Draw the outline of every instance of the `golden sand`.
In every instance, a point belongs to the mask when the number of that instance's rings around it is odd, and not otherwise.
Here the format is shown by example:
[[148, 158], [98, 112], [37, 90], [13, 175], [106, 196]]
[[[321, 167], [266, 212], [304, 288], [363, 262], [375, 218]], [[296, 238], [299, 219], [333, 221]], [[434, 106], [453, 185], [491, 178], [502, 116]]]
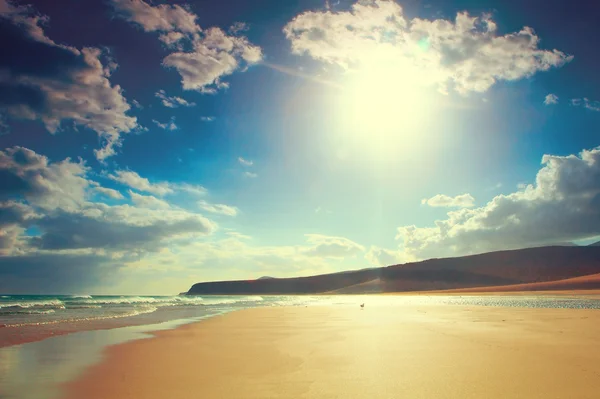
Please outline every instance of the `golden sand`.
[[245, 310], [167, 331], [158, 332], [154, 338], [136, 341], [108, 348], [103, 361], [83, 372], [80, 378], [64, 387], [66, 398], [81, 399], [184, 399], [194, 398], [215, 399], [323, 398], [356, 399], [386, 398], [429, 399], [451, 398], [596, 399], [600, 398], [600, 310], [538, 309], [462, 306], [372, 306], [367, 303], [365, 308], [342, 306], [261, 308]]

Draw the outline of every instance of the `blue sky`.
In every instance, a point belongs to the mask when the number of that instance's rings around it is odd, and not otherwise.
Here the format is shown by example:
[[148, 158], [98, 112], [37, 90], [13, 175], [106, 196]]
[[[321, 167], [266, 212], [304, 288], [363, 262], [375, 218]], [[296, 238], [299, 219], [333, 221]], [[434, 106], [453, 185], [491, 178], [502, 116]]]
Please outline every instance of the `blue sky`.
[[264, 1], [259, 7], [247, 1], [208, 1], [76, 0], [16, 2], [0, 0], [0, 46], [5, 57], [0, 62], [0, 292], [68, 292], [166, 294], [183, 291], [197, 281], [297, 276], [505, 249], [569, 242], [590, 242], [600, 235], [600, 152], [597, 138], [600, 115], [600, 81], [595, 77], [600, 55], [594, 45], [600, 29], [592, 17], [599, 10], [591, 2], [531, 1], [518, 2], [430, 1]]

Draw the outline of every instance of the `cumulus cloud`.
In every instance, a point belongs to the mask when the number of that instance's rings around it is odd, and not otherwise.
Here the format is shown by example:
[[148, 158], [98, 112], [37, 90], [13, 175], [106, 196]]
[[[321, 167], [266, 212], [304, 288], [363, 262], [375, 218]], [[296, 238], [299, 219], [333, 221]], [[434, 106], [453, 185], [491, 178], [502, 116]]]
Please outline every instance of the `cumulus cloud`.
[[150, 193], [162, 196], [173, 193], [173, 188], [166, 182], [152, 183], [146, 178], [141, 177], [138, 173], [133, 171], [117, 170], [114, 174], [110, 174], [108, 177], [113, 180], [126, 186], [139, 191]]
[[83, 161], [73, 162], [68, 158], [63, 161], [51, 163], [46, 157], [26, 148], [20, 147], [12, 147], [0, 152], [0, 191], [0, 200], [13, 200], [17, 198], [24, 198], [31, 204], [46, 210], [53, 210], [58, 208], [67, 210], [79, 208], [85, 202], [86, 192], [91, 183], [85, 177], [88, 170]]
[[244, 30], [245, 26], [240, 23], [233, 26], [229, 35], [219, 28], [214, 27], [203, 30], [195, 23], [197, 16], [189, 10], [177, 5], [161, 5], [153, 6], [141, 0], [112, 0], [112, 5], [120, 16], [127, 20], [140, 26], [147, 32], [161, 31], [159, 39], [169, 47], [178, 49], [164, 58], [163, 65], [168, 68], [173, 68], [180, 74], [182, 86], [185, 90], [194, 90], [204, 93], [211, 94], [228, 87], [227, 83], [221, 80], [237, 71], [245, 71], [247, 67], [261, 61], [263, 57], [261, 48], [250, 43], [246, 37], [238, 35]]
[[205, 187], [199, 185], [195, 185], [186, 183], [180, 183], [175, 185], [171, 184], [170, 186], [180, 191], [186, 192], [186, 193], [198, 196], [201, 196], [206, 194], [207, 190]]
[[253, 161], [251, 160], [244, 159], [243, 157], [238, 157], [238, 161], [241, 165], [246, 166], [248, 167], [253, 165]]
[[24, 244], [20, 238], [26, 227], [38, 216], [29, 205], [13, 201], [4, 201], [0, 203], [0, 256], [8, 255], [14, 251], [21, 252], [21, 248]]
[[312, 246], [303, 250], [304, 254], [310, 256], [314, 256], [326, 258], [343, 258], [357, 255], [364, 252], [365, 248], [362, 246], [346, 238], [342, 237], [329, 236], [318, 234], [305, 234], [308, 244], [312, 244]]
[[202, 200], [197, 203], [200, 208], [206, 211], [211, 213], [224, 215], [229, 216], [236, 216], [239, 212], [238, 208], [222, 204], [213, 204]]
[[169, 97], [164, 90], [160, 90], [154, 94], [155, 96], [160, 99], [162, 103], [165, 107], [172, 108], [177, 108], [181, 106], [186, 107], [192, 107], [196, 105], [196, 104], [192, 102], [188, 102], [188, 101], [180, 97], [175, 96]]
[[[87, 128], [97, 133], [103, 141], [103, 148], [96, 151], [96, 157], [101, 160], [115, 154], [116, 148], [121, 145], [121, 135], [131, 131], [137, 127], [137, 119], [126, 114], [131, 108], [123, 95], [123, 91], [120, 86], [111, 84], [109, 77], [117, 66], [106, 51], [90, 47], [80, 49], [56, 43], [46, 36], [41, 24], [48, 21], [47, 17], [34, 14], [32, 7], [14, 7], [9, 3], [5, 3], [10, 12], [0, 13], [0, 34], [4, 39], [0, 48], [3, 55], [0, 60], [0, 109], [11, 118], [41, 121], [52, 134], [60, 131], [66, 121], [76, 126]], [[41, 64], [39, 58], [45, 59]]]
[[[88, 179], [88, 170], [84, 164], [67, 159], [57, 162], [51, 162], [44, 156], [24, 148], [16, 147], [0, 152], [0, 176], [4, 183], [0, 192], [0, 256], [32, 256], [50, 252], [90, 254], [99, 252], [113, 256], [138, 255], [159, 250], [174, 239], [189, 238], [210, 235], [216, 228], [216, 224], [199, 214], [172, 207], [161, 199], [130, 192], [133, 205], [111, 206], [101, 202], [90, 202], [93, 193], [103, 193], [117, 197], [111, 189], [102, 188], [97, 182]], [[129, 183], [139, 188], [165, 194], [171, 192], [167, 186], [150, 183], [133, 172], [123, 172], [113, 176], [117, 180]], [[34, 225], [40, 233], [35, 236], [27, 236], [26, 229]]]
[[484, 92], [497, 82], [517, 80], [554, 67], [560, 67], [573, 58], [558, 50], [544, 50], [539, 48], [540, 40], [531, 27], [523, 27], [520, 31], [504, 34], [498, 34], [496, 24], [489, 15], [474, 17], [465, 12], [458, 13], [454, 20], [437, 19], [431, 20], [416, 18], [407, 20], [400, 5], [393, 1], [385, 0], [372, 0], [356, 2], [349, 11], [336, 12], [328, 11], [307, 11], [297, 16], [286, 25], [283, 30], [295, 54], [306, 54], [315, 59], [350, 70], [369, 64], [385, 62], [388, 66], [397, 68], [398, 74], [410, 74], [410, 79], [420, 81], [416, 83], [437, 85], [444, 92], [450, 84], [458, 93]]
[[393, 250], [382, 248], [375, 246], [371, 246], [369, 250], [365, 255], [365, 259], [372, 265], [383, 267], [387, 266], [400, 264], [409, 261], [406, 257], [401, 251], [397, 250]]
[[466, 208], [474, 206], [474, 198], [470, 194], [466, 193], [452, 197], [446, 195], [440, 194], [434, 196], [428, 199], [426, 198], [421, 201], [422, 204], [428, 205], [432, 207], [451, 207]]
[[99, 186], [98, 186], [94, 188], [95, 191], [107, 197], [118, 200], [123, 199], [124, 199], [124, 197], [119, 191], [112, 189]]
[[571, 101], [571, 105], [585, 108], [586, 109], [597, 112], [600, 112], [600, 101], [591, 101], [587, 98], [578, 98], [576, 99], [572, 99]]
[[156, 31], [167, 32], [174, 31], [186, 33], [194, 33], [200, 31], [200, 27], [196, 23], [197, 16], [186, 8], [179, 5], [162, 4], [153, 6], [141, 0], [111, 0], [112, 5], [122, 18], [139, 26], [146, 32], [152, 32]]
[[558, 104], [559, 98], [557, 95], [551, 93], [547, 95], [546, 96], [544, 102], [545, 105], [553, 105]]
[[258, 176], [258, 174], [251, 172], [246, 171], [245, 173], [244, 171], [244, 176], [248, 178], [257, 178]]
[[201, 121], [206, 122], [212, 122], [216, 120], [217, 119], [213, 116], [201, 116], [200, 119]]
[[150, 180], [141, 176], [136, 172], [129, 170], [117, 170], [113, 173], [107, 175], [108, 178], [134, 190], [147, 193], [153, 194], [161, 197], [166, 195], [173, 194], [177, 192], [181, 192], [196, 196], [202, 196], [207, 193], [207, 189], [200, 185], [185, 183], [175, 183], [162, 181], [160, 182], [150, 182]]
[[478, 253], [495, 250], [517, 248], [571, 241], [600, 235], [600, 148], [582, 151], [579, 155], [559, 156], [546, 154], [542, 159], [542, 167], [537, 174], [535, 183], [524, 186], [517, 191], [507, 195], [498, 195], [482, 207], [448, 212], [446, 219], [436, 221], [435, 226], [429, 227], [403, 226], [399, 228], [397, 238], [402, 241], [407, 254], [416, 258], [425, 258]]
[[150, 195], [142, 195], [134, 192], [130, 190], [129, 193], [130, 197], [135, 205], [142, 208], [157, 209], [167, 209], [171, 208], [170, 204], [163, 200]]
[[168, 239], [189, 235], [204, 235], [211, 234], [216, 228], [215, 224], [200, 215], [178, 210], [169, 210], [141, 208], [124, 205], [111, 207], [99, 203], [82, 208], [80, 211], [68, 213], [60, 212], [46, 216], [36, 221], [36, 225], [43, 231], [42, 235], [30, 239], [30, 245], [34, 248], [46, 250], [90, 249], [131, 250], [145, 252], [152, 252], [165, 245]]
[[220, 89], [227, 88], [228, 84], [222, 82], [222, 78], [232, 74], [238, 70], [244, 70], [246, 66], [258, 63], [262, 60], [262, 52], [260, 48], [251, 44], [245, 37], [230, 36], [226, 34], [219, 28], [214, 27], [205, 31], [202, 36], [196, 36], [192, 42], [193, 50], [188, 52], [182, 51], [174, 52], [163, 59], [163, 66], [176, 69], [180, 75], [183, 89], [188, 90], [194, 90], [209, 94], [214, 93]]
[[178, 129], [178, 127], [175, 123], [174, 118], [173, 118], [168, 122], [162, 123], [154, 119], [151, 121], [154, 123], [160, 128], [164, 130], [166, 130], [173, 131]]

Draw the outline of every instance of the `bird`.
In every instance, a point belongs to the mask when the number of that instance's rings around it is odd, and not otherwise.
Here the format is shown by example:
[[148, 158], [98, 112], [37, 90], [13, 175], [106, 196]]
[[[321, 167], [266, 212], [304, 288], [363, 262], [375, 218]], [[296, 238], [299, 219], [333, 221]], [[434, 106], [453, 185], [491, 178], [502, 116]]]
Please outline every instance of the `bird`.
[[364, 309], [365, 304], [363, 302], [360, 306], [361, 310]]

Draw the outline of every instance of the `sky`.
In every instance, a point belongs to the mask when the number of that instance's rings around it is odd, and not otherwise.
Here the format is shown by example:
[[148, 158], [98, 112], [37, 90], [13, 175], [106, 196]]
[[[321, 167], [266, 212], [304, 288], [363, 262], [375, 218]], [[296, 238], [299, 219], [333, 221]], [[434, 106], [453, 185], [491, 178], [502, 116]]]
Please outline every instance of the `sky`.
[[544, 245], [594, 242], [600, 235], [600, 81], [597, 77], [600, 6], [588, 1], [530, 0], [519, 1], [345, 0], [181, 1], [119, 0], [0, 0], [0, 293], [176, 294], [201, 281], [301, 276], [404, 263], [419, 260]]

